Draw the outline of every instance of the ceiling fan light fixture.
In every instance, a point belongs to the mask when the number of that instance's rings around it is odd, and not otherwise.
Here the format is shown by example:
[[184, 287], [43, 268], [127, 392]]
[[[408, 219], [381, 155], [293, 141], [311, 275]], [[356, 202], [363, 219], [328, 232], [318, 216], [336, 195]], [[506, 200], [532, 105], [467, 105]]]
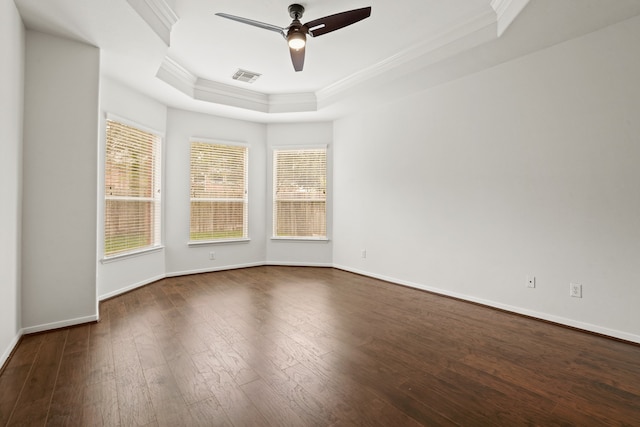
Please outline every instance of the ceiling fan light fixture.
[[298, 50], [304, 48], [306, 44], [306, 37], [304, 32], [296, 31], [290, 31], [287, 37], [288, 44], [291, 49]]
[[286, 39], [288, 45], [293, 66], [296, 72], [302, 71], [304, 64], [306, 40], [308, 34], [314, 37], [320, 36], [348, 26], [367, 18], [371, 15], [371, 7], [367, 7], [345, 11], [313, 20], [303, 24], [300, 21], [305, 10], [304, 6], [297, 4], [291, 4], [288, 9], [290, 16], [293, 20], [290, 25], [286, 27], [282, 27], [250, 19], [224, 13], [216, 13], [217, 16], [236, 21], [249, 25], [278, 33]]

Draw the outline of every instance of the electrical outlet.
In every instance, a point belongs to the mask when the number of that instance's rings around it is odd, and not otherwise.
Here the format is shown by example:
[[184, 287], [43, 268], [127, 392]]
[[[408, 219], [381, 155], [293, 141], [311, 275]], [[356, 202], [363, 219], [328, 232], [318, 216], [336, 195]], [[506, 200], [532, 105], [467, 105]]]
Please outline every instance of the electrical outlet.
[[570, 296], [573, 297], [578, 298], [582, 298], [582, 286], [581, 284], [577, 284], [571, 283], [570, 286]]
[[362, 249], [364, 250], [361, 250], [361, 258], [366, 259], [367, 255], [366, 249]]
[[536, 286], [536, 281], [535, 276], [528, 276], [526, 280], [526, 284], [528, 288], [535, 288]]
[[214, 253], [213, 251], [209, 253], [209, 260], [215, 260], [216, 258], [215, 251]]

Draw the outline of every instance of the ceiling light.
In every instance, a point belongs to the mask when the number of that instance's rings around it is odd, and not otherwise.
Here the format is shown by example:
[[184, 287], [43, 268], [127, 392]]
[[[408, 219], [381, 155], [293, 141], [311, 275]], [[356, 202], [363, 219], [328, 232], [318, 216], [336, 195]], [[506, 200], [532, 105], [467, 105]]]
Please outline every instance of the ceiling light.
[[295, 31], [291, 31], [287, 37], [289, 47], [295, 50], [298, 50], [305, 47], [306, 43], [306, 37], [304, 32]]

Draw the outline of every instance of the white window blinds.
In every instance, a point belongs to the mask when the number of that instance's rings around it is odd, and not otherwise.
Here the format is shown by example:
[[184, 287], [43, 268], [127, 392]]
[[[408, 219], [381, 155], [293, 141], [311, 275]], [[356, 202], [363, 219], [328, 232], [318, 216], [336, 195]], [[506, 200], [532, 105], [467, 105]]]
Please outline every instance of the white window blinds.
[[242, 239], [248, 236], [247, 225], [248, 205], [247, 182], [247, 170], [248, 150], [247, 146], [193, 141], [191, 145], [190, 166], [190, 190], [191, 198], [190, 241], [195, 242]]
[[312, 238], [321, 239], [326, 238], [326, 148], [317, 149], [275, 149], [273, 154], [274, 162], [274, 176], [273, 235], [277, 238]]
[[160, 215], [161, 211], [160, 196], [160, 136], [113, 120], [106, 121], [105, 190], [105, 230], [104, 253], [106, 257], [132, 252], [161, 245]]

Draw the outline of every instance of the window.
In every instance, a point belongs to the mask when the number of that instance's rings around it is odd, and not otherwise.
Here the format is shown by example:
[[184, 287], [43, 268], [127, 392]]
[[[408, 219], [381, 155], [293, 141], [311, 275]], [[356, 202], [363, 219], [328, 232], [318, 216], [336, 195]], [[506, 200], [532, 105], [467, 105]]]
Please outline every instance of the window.
[[273, 234], [274, 238], [326, 239], [326, 148], [314, 148], [312, 149], [275, 149], [273, 154], [274, 168], [274, 177]]
[[104, 256], [108, 257], [160, 246], [161, 242], [160, 216], [161, 212], [160, 185], [160, 150], [161, 136], [109, 119], [106, 123], [105, 186], [105, 227]]
[[244, 239], [248, 238], [247, 223], [248, 198], [247, 189], [247, 168], [248, 148], [243, 145], [196, 141], [191, 141], [190, 168], [190, 202], [191, 208], [190, 231], [190, 242], [207, 242]]

